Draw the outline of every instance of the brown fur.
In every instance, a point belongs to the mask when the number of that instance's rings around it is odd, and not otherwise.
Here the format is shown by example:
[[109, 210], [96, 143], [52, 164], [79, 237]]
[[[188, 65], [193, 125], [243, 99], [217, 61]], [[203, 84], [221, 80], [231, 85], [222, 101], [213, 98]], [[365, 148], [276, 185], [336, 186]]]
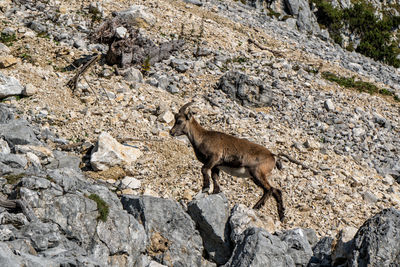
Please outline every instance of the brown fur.
[[213, 193], [218, 193], [221, 191], [218, 182], [220, 168], [224, 168], [229, 170], [240, 171], [246, 176], [248, 175], [254, 182], [258, 186], [262, 188], [264, 192], [260, 200], [255, 204], [254, 208], [258, 209], [262, 207], [268, 197], [272, 195], [276, 201], [280, 220], [283, 221], [284, 217], [284, 208], [281, 190], [271, 186], [268, 179], [275, 165], [275, 160], [274, 156], [269, 150], [262, 146], [251, 142], [245, 139], [241, 139], [224, 133], [205, 129], [201, 126], [198, 123], [187, 109], [192, 102], [183, 106], [175, 116], [175, 123], [170, 132], [171, 136], [186, 135], [190, 141], [194, 150], [197, 159], [204, 164], [202, 168], [203, 180], [202, 192], [208, 192], [210, 185], [210, 177], [214, 184]]

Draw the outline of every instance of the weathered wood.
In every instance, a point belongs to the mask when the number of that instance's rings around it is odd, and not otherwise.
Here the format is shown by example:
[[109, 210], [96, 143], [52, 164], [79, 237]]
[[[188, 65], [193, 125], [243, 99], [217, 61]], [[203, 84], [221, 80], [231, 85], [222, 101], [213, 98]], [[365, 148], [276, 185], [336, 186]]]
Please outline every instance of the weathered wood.
[[94, 64], [99, 60], [101, 59], [102, 55], [100, 54], [95, 54], [90, 60], [79, 68], [76, 74], [73, 78], [68, 81], [67, 86], [71, 88], [73, 90], [75, 90], [80, 77]]

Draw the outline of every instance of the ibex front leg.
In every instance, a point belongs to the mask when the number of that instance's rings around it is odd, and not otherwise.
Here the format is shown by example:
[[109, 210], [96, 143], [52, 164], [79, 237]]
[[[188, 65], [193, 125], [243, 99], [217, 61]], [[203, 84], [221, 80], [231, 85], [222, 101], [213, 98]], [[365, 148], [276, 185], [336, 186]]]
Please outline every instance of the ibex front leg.
[[203, 182], [202, 192], [205, 193], [209, 191], [210, 187], [210, 179], [212, 174], [212, 170], [215, 165], [217, 161], [216, 157], [212, 157], [208, 162], [204, 164], [202, 168]]

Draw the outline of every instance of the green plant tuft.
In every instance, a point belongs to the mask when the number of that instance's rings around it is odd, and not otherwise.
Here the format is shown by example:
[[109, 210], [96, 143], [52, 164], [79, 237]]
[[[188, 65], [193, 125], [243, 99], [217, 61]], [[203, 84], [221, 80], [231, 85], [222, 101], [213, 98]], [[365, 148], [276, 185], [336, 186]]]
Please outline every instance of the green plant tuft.
[[3, 43], [7, 46], [12, 46], [14, 41], [16, 41], [16, 37], [15, 34], [10, 35], [3, 33], [1, 33], [0, 38], [0, 42]]
[[109, 207], [107, 203], [96, 194], [91, 194], [88, 198], [96, 202], [99, 215], [97, 219], [98, 220], [100, 220], [104, 222], [106, 221], [109, 213]]
[[18, 183], [25, 175], [25, 173], [21, 173], [19, 174], [12, 174], [4, 175], [3, 177], [6, 179], [8, 184], [10, 184], [14, 185]]

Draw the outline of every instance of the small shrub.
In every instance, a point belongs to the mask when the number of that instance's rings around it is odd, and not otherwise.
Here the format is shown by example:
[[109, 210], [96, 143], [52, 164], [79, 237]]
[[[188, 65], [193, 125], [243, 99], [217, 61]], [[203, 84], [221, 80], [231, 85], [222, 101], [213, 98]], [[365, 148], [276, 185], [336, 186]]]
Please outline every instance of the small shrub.
[[106, 221], [109, 213], [109, 207], [107, 203], [96, 194], [91, 194], [88, 198], [96, 202], [99, 215], [97, 219], [98, 220], [100, 220], [104, 222]]
[[14, 41], [16, 41], [16, 37], [15, 34], [10, 35], [3, 33], [1, 33], [0, 38], [0, 42], [4, 43], [7, 46], [12, 46]]

